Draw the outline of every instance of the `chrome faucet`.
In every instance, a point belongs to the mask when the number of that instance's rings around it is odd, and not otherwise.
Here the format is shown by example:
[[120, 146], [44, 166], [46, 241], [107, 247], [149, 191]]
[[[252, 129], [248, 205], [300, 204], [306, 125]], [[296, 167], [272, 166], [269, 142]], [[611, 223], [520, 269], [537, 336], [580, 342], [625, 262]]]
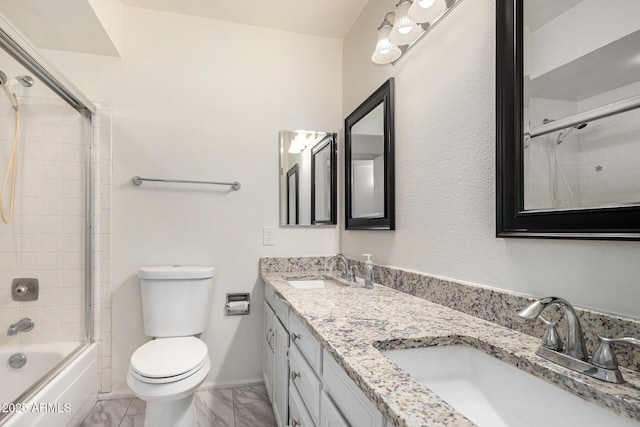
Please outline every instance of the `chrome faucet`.
[[[548, 360], [567, 368], [604, 381], [615, 383], [620, 383], [624, 382], [615, 354], [611, 348], [611, 343], [621, 343], [630, 344], [640, 348], [640, 340], [628, 337], [615, 339], [600, 337], [600, 344], [589, 361], [584, 341], [584, 337], [578, 316], [571, 304], [563, 298], [555, 297], [545, 297], [534, 302], [518, 313], [521, 318], [532, 320], [540, 317], [549, 327], [542, 340], [541, 344], [535, 353]], [[555, 329], [555, 323], [550, 322], [540, 316], [546, 307], [555, 304], [561, 306], [564, 310], [567, 325], [564, 346], [558, 338]]]
[[572, 305], [567, 301], [558, 297], [546, 297], [536, 301], [517, 314], [524, 319], [535, 319], [550, 305], [555, 304], [559, 305], [564, 309], [565, 317], [567, 321], [565, 344], [564, 353], [576, 359], [583, 360], [587, 360], [587, 354], [582, 329], [577, 315]]
[[338, 258], [339, 262], [341, 260], [343, 264], [343, 268], [341, 273], [341, 277], [346, 280], [352, 282], [356, 281], [355, 277], [354, 266], [349, 266], [347, 258], [343, 255], [338, 253], [330, 257], [329, 261], [333, 260], [334, 258]]
[[26, 317], [13, 324], [10, 325], [7, 331], [7, 336], [12, 336], [16, 335], [20, 332], [27, 332], [33, 329], [35, 325], [34, 321], [30, 318]]

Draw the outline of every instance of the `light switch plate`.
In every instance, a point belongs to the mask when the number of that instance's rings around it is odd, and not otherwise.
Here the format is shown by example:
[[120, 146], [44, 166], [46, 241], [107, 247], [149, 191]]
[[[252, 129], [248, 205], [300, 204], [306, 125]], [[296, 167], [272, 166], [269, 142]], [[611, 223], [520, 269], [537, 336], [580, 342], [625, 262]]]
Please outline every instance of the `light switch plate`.
[[274, 228], [268, 227], [264, 227], [263, 230], [263, 246], [274, 246], [275, 244], [275, 235], [274, 237], [275, 232]]

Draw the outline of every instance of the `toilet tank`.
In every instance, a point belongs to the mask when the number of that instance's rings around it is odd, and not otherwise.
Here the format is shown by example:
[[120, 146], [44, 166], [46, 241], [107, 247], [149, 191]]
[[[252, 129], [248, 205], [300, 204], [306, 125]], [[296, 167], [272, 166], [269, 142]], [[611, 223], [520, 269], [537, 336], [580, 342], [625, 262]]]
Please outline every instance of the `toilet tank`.
[[140, 280], [145, 335], [152, 337], [165, 337], [188, 336], [198, 334], [204, 331], [208, 324], [213, 281], [216, 271], [215, 267], [195, 266], [155, 266], [157, 267], [139, 267], [138, 276]]

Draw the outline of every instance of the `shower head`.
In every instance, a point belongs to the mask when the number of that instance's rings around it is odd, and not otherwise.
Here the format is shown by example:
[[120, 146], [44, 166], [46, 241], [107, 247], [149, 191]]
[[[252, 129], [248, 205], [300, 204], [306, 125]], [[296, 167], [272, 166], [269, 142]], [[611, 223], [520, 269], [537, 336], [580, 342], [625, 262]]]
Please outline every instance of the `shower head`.
[[585, 128], [586, 127], [588, 123], [580, 123], [582, 124], [575, 125], [571, 127], [560, 132], [558, 136], [556, 141], [557, 145], [559, 145], [563, 142], [566, 137], [572, 130], [576, 129], [580, 130]]
[[26, 75], [24, 76], [18, 76], [15, 78], [22, 86], [27, 88], [33, 86], [34, 84], [34, 79], [30, 76]]
[[18, 101], [15, 92], [16, 83], [20, 83], [23, 87], [30, 87], [34, 84], [34, 80], [29, 76], [18, 76], [12, 79], [8, 79], [7, 75], [4, 72], [0, 71], [0, 86], [5, 93], [10, 103], [14, 110], [18, 111]]

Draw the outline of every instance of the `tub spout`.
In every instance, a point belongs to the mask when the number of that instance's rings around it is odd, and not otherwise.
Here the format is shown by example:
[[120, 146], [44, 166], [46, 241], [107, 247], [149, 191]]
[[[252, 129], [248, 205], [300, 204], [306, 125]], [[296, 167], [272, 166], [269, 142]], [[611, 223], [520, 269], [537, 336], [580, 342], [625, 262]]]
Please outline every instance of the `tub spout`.
[[32, 319], [27, 317], [22, 319], [15, 323], [10, 325], [7, 331], [7, 336], [12, 336], [16, 335], [20, 332], [26, 332], [30, 331], [34, 328], [35, 324]]

